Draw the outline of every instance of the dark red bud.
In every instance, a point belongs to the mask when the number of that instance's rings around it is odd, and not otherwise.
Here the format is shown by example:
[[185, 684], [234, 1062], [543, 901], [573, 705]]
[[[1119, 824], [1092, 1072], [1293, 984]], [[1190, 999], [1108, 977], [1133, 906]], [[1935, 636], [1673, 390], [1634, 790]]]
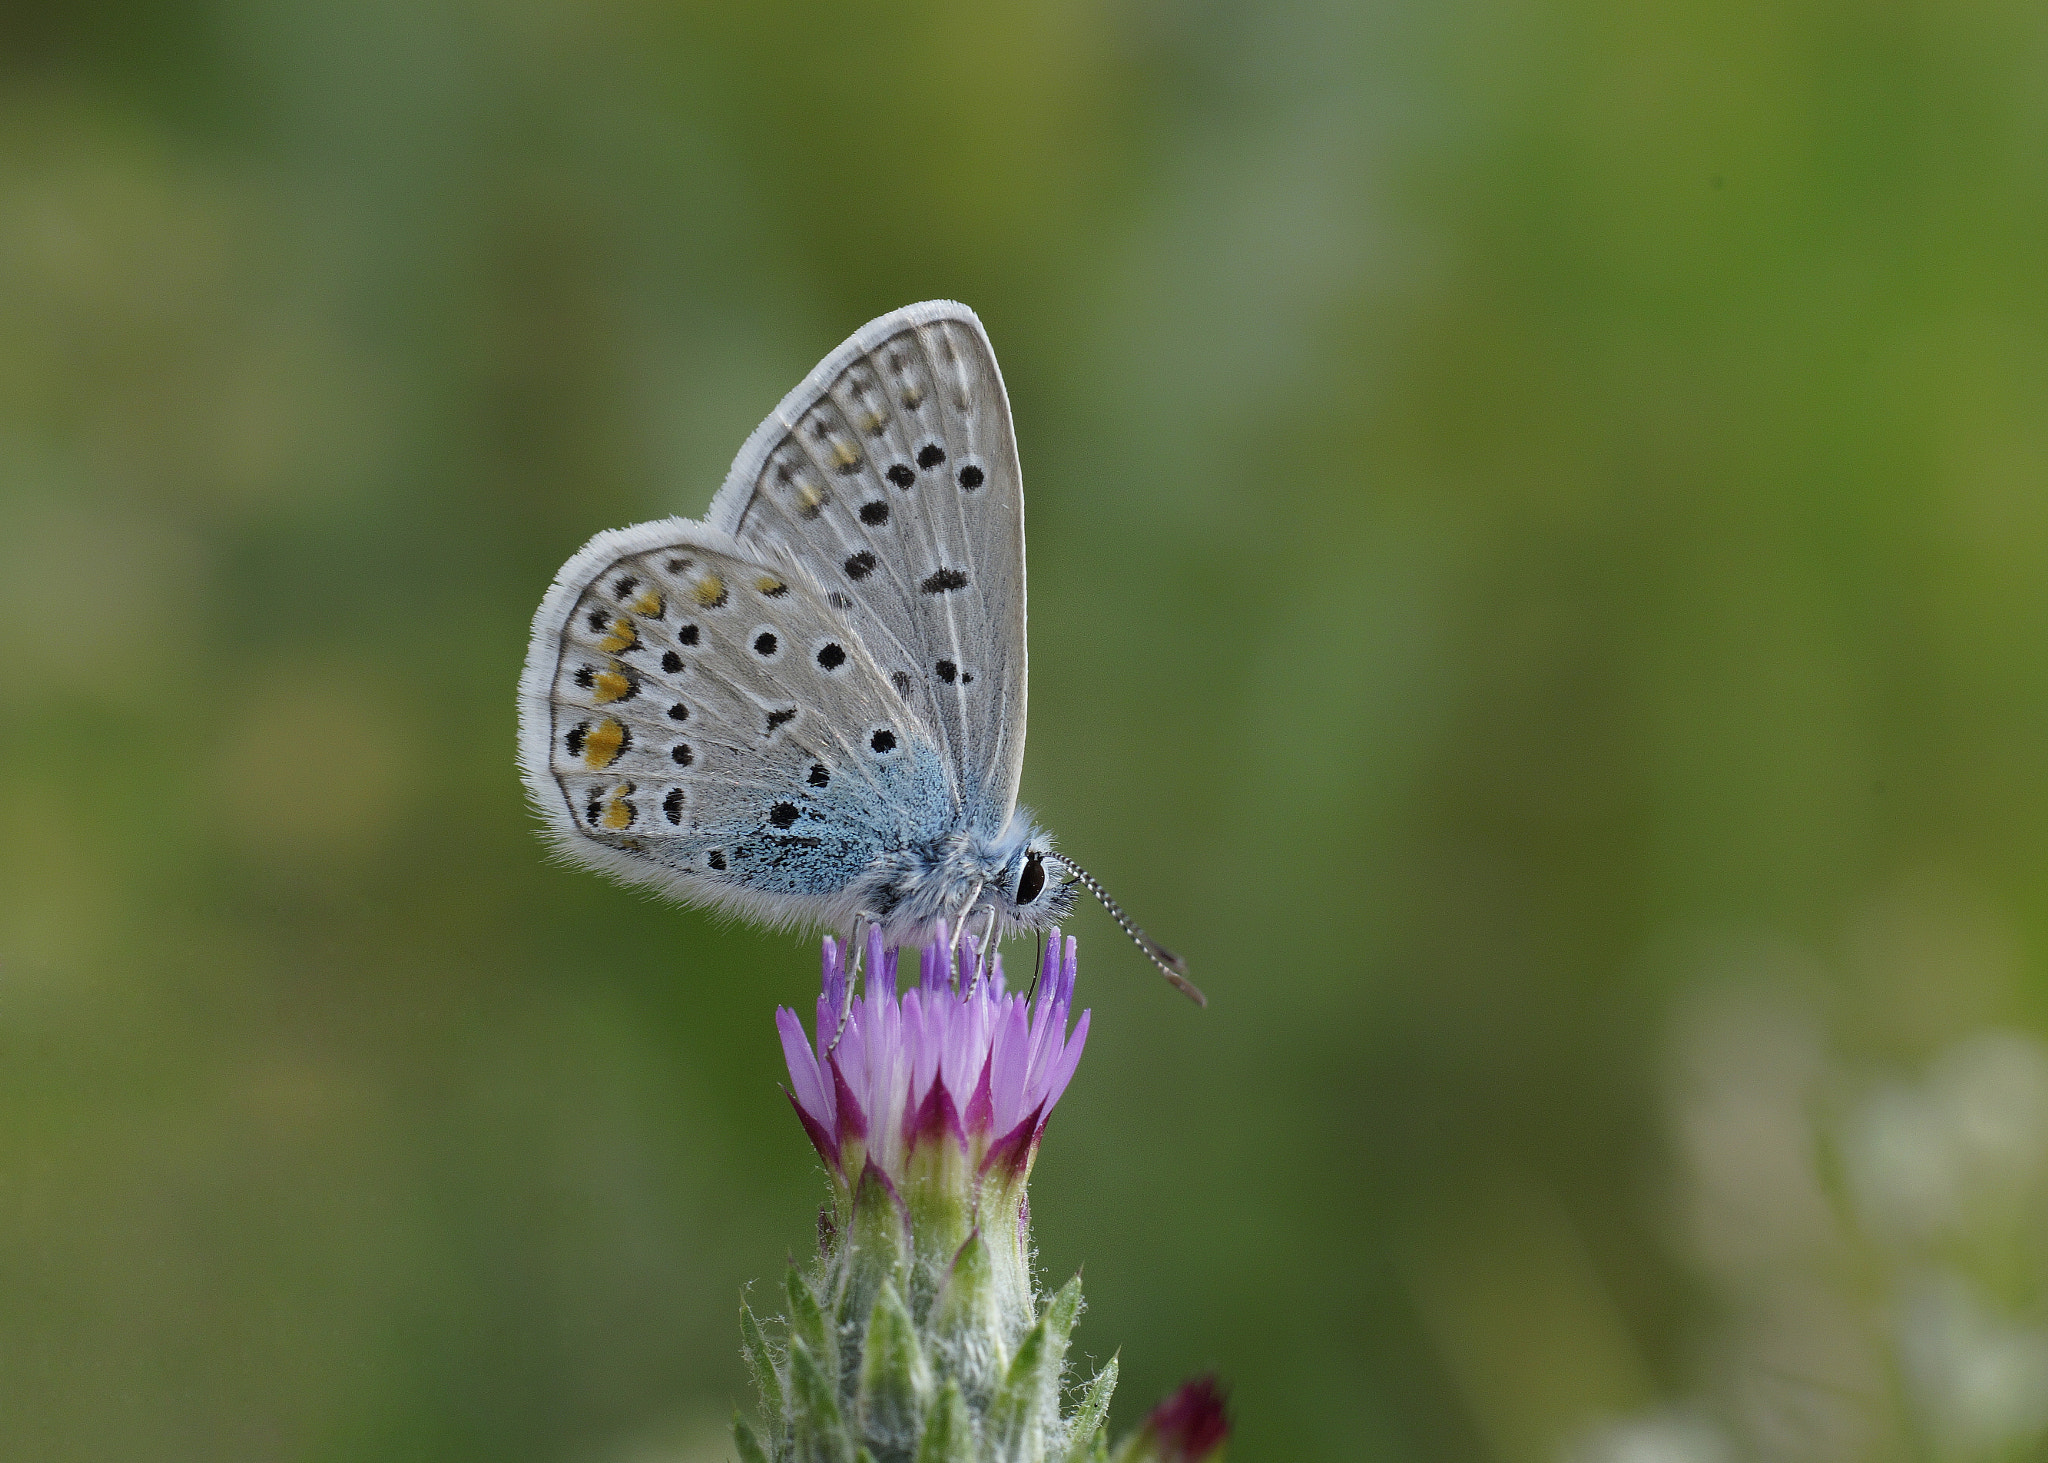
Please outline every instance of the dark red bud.
[[1190, 1380], [1157, 1406], [1149, 1415], [1144, 1429], [1155, 1445], [1155, 1456], [1162, 1463], [1200, 1463], [1217, 1452], [1228, 1437], [1229, 1429], [1224, 1396], [1213, 1374]]

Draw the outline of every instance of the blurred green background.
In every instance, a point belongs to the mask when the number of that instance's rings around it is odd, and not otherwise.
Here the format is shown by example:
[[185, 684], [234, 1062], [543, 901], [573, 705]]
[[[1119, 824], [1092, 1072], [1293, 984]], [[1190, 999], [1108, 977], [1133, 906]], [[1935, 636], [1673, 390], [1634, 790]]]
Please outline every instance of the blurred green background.
[[744, 435], [819, 356], [874, 314], [940, 295], [981, 312], [1007, 372], [1030, 492], [1034, 696], [1025, 798], [1208, 987], [1205, 1014], [1169, 993], [1097, 910], [1079, 918], [1091, 1047], [1043, 1149], [1032, 1196], [1044, 1276], [1087, 1268], [1083, 1352], [1123, 1351], [1122, 1423], [1185, 1374], [1213, 1365], [1234, 1387], [1237, 1461], [2039, 1457], [2048, 1420], [2048, 1055], [2048, 11], [2033, 0], [1564, 0], [660, 5], [626, 0], [27, 0], [0, 16], [0, 1457], [57, 1460], [714, 1460], [743, 1384], [736, 1299], [809, 1243], [824, 1184], [780, 1094], [771, 1009], [815, 989], [813, 949], [654, 903], [545, 860], [513, 771], [513, 693], [531, 613], [556, 566], [593, 531], [705, 505]]

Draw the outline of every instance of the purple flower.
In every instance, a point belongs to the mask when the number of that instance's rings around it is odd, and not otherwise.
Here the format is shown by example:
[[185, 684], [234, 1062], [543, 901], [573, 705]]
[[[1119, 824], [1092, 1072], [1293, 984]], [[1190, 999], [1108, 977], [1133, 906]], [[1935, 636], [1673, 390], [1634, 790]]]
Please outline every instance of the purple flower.
[[910, 1181], [943, 1178], [970, 1197], [991, 1180], [1005, 1188], [1027, 1176], [1047, 1119], [1072, 1077], [1085, 1043], [1090, 1013], [1066, 1030], [1076, 975], [1076, 942], [1052, 931], [1032, 1000], [1006, 989], [1000, 955], [985, 969], [970, 940], [960, 940], [957, 956], [943, 937], [922, 947], [918, 985], [897, 995], [897, 952], [883, 950], [880, 932], [869, 933], [865, 992], [856, 999], [834, 1047], [847, 980], [845, 952], [833, 938], [823, 940], [823, 977], [814, 1033], [808, 1038], [795, 1011], [778, 1008], [777, 1022], [791, 1079], [790, 1100], [843, 1195], [872, 1167], [898, 1192]]

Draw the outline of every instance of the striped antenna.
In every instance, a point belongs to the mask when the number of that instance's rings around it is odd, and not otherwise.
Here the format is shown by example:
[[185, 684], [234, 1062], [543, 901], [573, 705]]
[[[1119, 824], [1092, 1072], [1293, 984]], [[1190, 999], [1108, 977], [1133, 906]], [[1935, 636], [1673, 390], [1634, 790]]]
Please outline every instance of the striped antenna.
[[1097, 898], [1106, 911], [1159, 969], [1170, 983], [1199, 1006], [1207, 1006], [1206, 996], [1186, 977], [1186, 963], [1178, 955], [1150, 938], [1126, 914], [1121, 907], [1094, 877], [1064, 855], [1055, 853], [1047, 856], [1062, 865]]

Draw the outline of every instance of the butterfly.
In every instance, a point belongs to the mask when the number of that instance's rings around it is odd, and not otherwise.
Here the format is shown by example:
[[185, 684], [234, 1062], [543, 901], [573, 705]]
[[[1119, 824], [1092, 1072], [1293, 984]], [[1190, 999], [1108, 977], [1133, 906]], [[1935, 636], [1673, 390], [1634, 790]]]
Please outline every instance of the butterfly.
[[675, 517], [598, 534], [564, 565], [537, 611], [519, 694], [519, 757], [524, 780], [554, 846], [575, 863], [773, 927], [882, 931], [885, 943], [904, 947], [981, 922], [980, 941], [1051, 928], [1072, 911], [1075, 883], [1087, 888], [1178, 988], [1200, 1001], [1180, 958], [1156, 943], [1017, 806], [1026, 719], [1026, 592], [1022, 481], [1007, 395], [986, 332], [967, 306], [934, 300], [874, 319], [826, 357], [748, 438], [703, 521]]

